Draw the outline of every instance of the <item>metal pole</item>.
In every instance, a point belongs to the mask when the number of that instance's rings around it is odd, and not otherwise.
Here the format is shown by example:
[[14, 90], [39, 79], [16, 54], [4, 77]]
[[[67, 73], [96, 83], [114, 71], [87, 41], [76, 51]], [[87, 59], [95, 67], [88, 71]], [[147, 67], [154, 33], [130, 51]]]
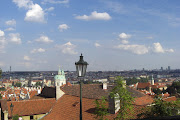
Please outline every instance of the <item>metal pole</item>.
[[80, 120], [82, 120], [82, 80], [80, 78]]
[[11, 114], [13, 120], [13, 114], [11, 109]]

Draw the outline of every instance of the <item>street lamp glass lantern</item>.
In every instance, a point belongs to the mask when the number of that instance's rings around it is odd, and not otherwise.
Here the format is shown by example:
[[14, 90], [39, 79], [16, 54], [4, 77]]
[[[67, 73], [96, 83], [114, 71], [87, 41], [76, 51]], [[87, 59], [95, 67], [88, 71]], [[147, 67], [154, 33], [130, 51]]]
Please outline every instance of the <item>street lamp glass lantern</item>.
[[84, 77], [85, 76], [88, 63], [87, 62], [83, 60], [83, 57], [81, 53], [80, 60], [77, 62], [75, 62], [76, 68], [76, 70], [78, 77]]

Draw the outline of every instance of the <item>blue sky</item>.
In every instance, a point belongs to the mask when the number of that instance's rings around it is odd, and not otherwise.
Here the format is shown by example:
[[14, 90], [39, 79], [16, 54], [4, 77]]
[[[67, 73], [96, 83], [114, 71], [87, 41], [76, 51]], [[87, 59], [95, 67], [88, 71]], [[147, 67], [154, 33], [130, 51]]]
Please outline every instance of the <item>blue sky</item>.
[[180, 0], [174, 0], [116, 0], [1, 0], [0, 4], [0, 66], [3, 71], [7, 71], [11, 65], [13, 71], [40, 70], [57, 70], [59, 65], [65, 70], [75, 70], [75, 61], [78, 61], [81, 53], [83, 53], [85, 60], [89, 63], [88, 70], [115, 70], [148, 69], [153, 69], [170, 66], [174, 69], [180, 68], [179, 60], [180, 62], [180, 33]]

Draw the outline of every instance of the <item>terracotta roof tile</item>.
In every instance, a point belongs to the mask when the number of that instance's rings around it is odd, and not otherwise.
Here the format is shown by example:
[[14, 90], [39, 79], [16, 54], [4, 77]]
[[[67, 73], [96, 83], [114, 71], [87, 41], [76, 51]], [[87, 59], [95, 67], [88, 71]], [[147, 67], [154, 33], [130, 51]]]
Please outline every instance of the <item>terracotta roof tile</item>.
[[[53, 107], [52, 109], [47, 116], [44, 117], [43, 120], [79, 120], [79, 113], [80, 109], [79, 108], [80, 106], [79, 101], [79, 97], [68, 95], [63, 95], [56, 103]], [[94, 113], [95, 109], [95, 102], [94, 104], [95, 99], [82, 98], [82, 112], [83, 116], [82, 116], [84, 120], [96, 120]], [[132, 115], [134, 117], [132, 118], [137, 118], [137, 114], [141, 113], [142, 112], [142, 108], [145, 108], [145, 106], [134, 105], [133, 109], [134, 113], [128, 115]], [[110, 114], [105, 117], [109, 119], [109, 120], [113, 120], [116, 116], [118, 114]]]
[[175, 101], [177, 100], [175, 96], [171, 96], [173, 97], [168, 97], [163, 99], [163, 100], [168, 102]]
[[[74, 103], [79, 102], [79, 97], [68, 95], [64, 95], [59, 99], [58, 100], [52, 109], [52, 110], [47, 116], [42, 119], [45, 120], [78, 120], [79, 118], [79, 104], [78, 104], [75, 106], [73, 106]], [[86, 120], [95, 120], [94, 116], [96, 115], [92, 114], [91, 109], [94, 109], [95, 106], [94, 101], [96, 99], [91, 99], [83, 98], [82, 100], [83, 108], [82, 106], [83, 114], [83, 119]]]
[[152, 85], [148, 82], [149, 83], [138, 83], [137, 89], [138, 88], [146, 88], [151, 86]]
[[[49, 112], [49, 111], [52, 107], [56, 100], [54, 99], [38, 99], [34, 100], [30, 100], [16, 101], [8, 101], [7, 104], [8, 108], [8, 112], [11, 113], [10, 108], [11, 102], [14, 106], [13, 111], [13, 115], [14, 115], [18, 114], [19, 116], [32, 115], [37, 114], [41, 114]], [[11, 117], [11, 114], [9, 114], [9, 117]]]
[[137, 105], [148, 105], [152, 103], [153, 102], [153, 98], [147, 95], [142, 97], [136, 98], [135, 97], [135, 101], [134, 104]]

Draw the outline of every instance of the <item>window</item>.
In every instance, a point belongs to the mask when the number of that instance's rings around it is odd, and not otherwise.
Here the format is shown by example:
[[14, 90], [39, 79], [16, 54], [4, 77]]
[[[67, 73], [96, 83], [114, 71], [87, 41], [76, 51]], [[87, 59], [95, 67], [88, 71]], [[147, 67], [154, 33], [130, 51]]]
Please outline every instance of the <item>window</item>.
[[33, 116], [30, 116], [30, 120], [33, 120]]

